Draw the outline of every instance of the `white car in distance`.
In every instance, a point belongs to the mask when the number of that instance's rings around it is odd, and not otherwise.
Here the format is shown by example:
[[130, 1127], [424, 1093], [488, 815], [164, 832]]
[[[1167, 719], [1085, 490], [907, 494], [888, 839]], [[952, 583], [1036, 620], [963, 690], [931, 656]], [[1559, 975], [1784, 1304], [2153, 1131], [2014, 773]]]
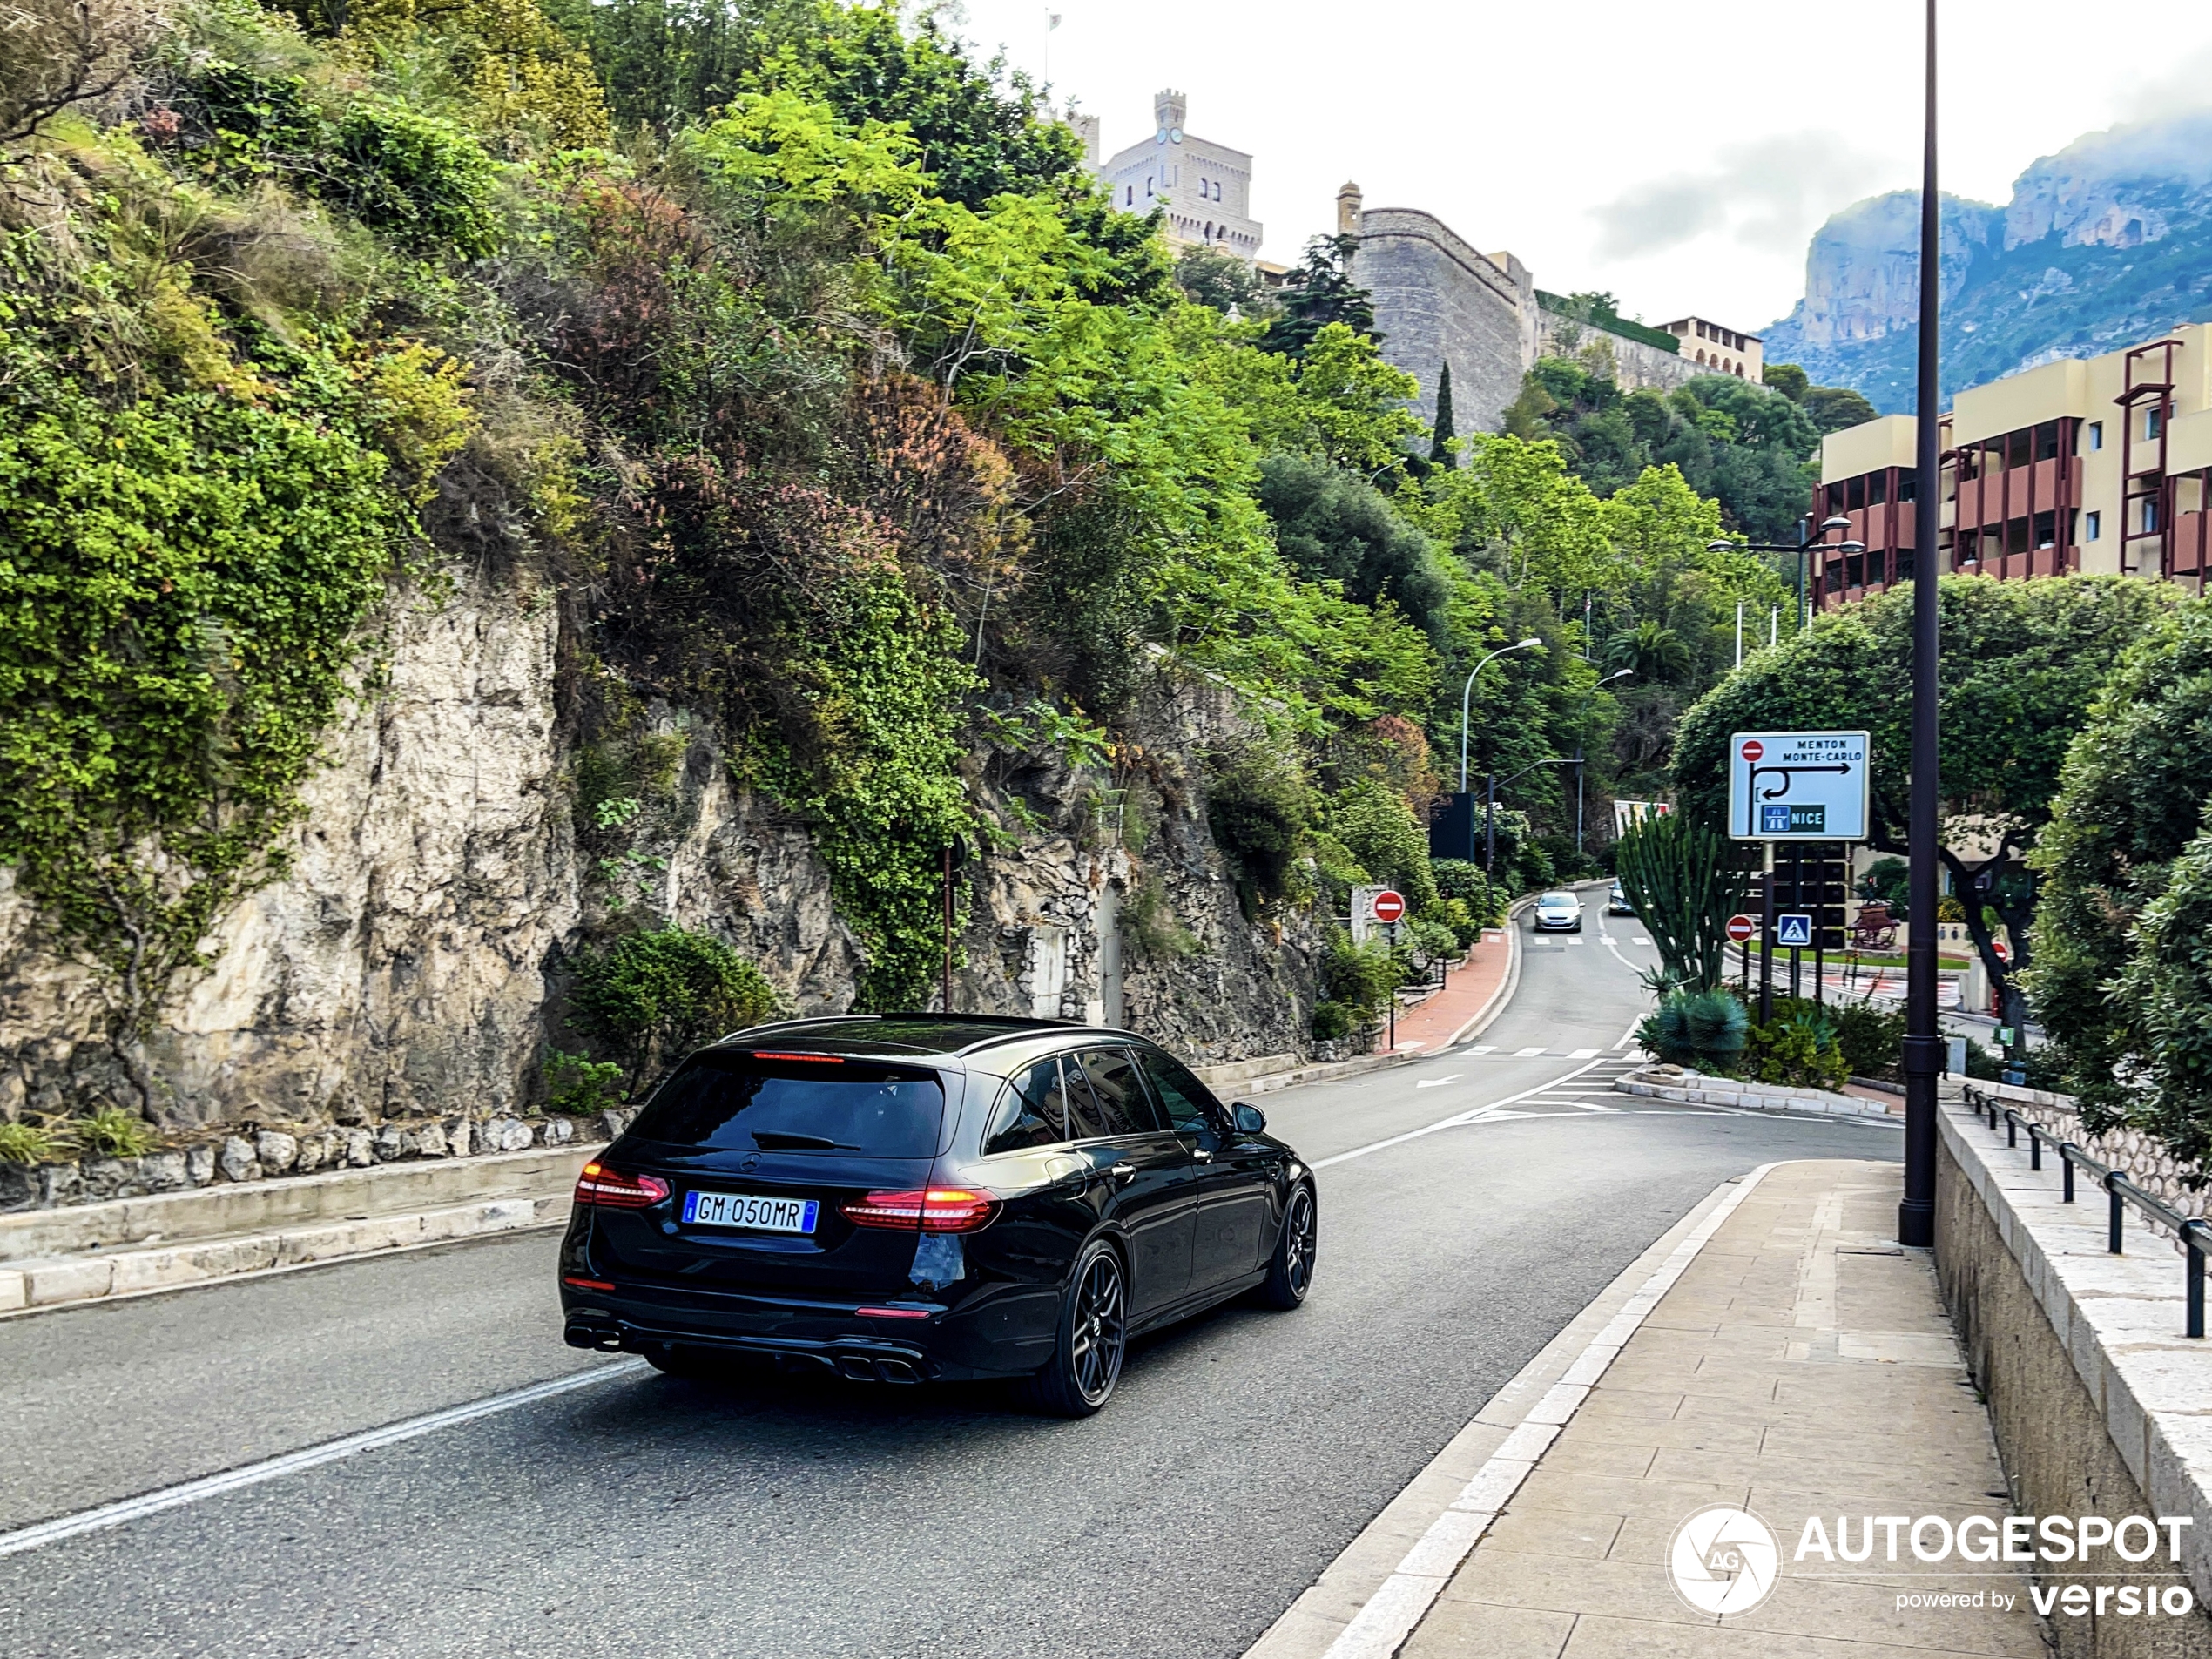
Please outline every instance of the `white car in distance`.
[[1572, 893], [1555, 891], [1547, 893], [1539, 897], [1534, 907], [1534, 923], [1536, 932], [1563, 931], [1579, 933], [1582, 927], [1582, 917], [1580, 901]]

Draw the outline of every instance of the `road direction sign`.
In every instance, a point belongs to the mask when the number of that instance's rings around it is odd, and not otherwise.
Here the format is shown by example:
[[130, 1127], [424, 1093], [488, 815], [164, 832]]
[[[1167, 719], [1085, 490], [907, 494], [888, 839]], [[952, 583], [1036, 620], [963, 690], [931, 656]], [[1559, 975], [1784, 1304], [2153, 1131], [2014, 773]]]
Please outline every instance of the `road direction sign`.
[[1812, 944], [1812, 918], [1808, 913], [1782, 914], [1776, 918], [1776, 944], [1784, 948], [1810, 948]]
[[1867, 840], [1871, 778], [1869, 735], [1864, 732], [1736, 733], [1730, 739], [1729, 833], [1735, 839], [1777, 841], [1860, 841]]
[[1730, 918], [1726, 927], [1728, 937], [1732, 942], [1745, 943], [1756, 936], [1758, 927], [1757, 918], [1745, 914], [1738, 914]]
[[1372, 902], [1372, 913], [1377, 923], [1393, 924], [1402, 920], [1406, 911], [1406, 902], [1402, 895], [1394, 890], [1386, 888], [1374, 894]]

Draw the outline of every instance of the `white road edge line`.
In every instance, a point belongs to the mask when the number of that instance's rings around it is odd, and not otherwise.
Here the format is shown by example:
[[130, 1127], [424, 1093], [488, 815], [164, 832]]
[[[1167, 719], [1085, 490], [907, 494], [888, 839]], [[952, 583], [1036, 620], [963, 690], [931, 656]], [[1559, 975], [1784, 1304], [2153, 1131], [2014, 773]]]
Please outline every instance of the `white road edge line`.
[[1604, 1059], [1592, 1060], [1569, 1072], [1502, 1099], [1475, 1107], [1422, 1127], [1312, 1163], [1311, 1168], [1318, 1170], [1450, 1128], [1467, 1125], [1479, 1120], [1483, 1114], [1529, 1098], [1608, 1063]]
[[496, 1415], [644, 1369], [643, 1359], [602, 1366], [410, 1419], [208, 1476], [154, 1490], [138, 1496], [0, 1534], [0, 1557], [15, 1554], [160, 1513], [485, 1417]]
[[1462, 1489], [1460, 1495], [1434, 1521], [1325, 1650], [1323, 1659], [1392, 1659], [1462, 1563], [1624, 1346], [1732, 1212], [1784, 1159], [1755, 1167], [1700, 1221], [1606, 1325]]

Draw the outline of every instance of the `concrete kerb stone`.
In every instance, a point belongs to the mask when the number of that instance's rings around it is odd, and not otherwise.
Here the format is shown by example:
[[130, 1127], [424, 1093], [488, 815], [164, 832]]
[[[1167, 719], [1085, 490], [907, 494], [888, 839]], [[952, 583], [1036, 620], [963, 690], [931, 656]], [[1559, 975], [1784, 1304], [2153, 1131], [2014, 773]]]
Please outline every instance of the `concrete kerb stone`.
[[1885, 1103], [1814, 1089], [1794, 1089], [1725, 1079], [1703, 1079], [1693, 1084], [1676, 1079], [1697, 1076], [1669, 1068], [1656, 1068], [1623, 1076], [1614, 1084], [1617, 1092], [1681, 1103], [1725, 1107], [1743, 1111], [1852, 1118], [1902, 1127], [1903, 1116]]

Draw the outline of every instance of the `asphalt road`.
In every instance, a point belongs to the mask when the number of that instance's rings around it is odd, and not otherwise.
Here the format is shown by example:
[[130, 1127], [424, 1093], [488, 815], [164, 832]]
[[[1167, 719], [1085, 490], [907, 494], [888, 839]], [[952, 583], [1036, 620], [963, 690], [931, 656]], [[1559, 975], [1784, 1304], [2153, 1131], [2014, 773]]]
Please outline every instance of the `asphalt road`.
[[[799, 1383], [719, 1389], [637, 1372], [0, 1561], [0, 1651], [11, 1656], [228, 1654], [874, 1656], [971, 1659], [1238, 1655], [1501, 1385], [1650, 1242], [1717, 1183], [1772, 1158], [1896, 1156], [1895, 1132], [1844, 1123], [1662, 1109], [1544, 1085], [1617, 1052], [1642, 1002], [1633, 921], [1603, 926], [1594, 894], [1583, 941], [1529, 940], [1518, 995], [1470, 1052], [1263, 1098], [1272, 1128], [1321, 1163], [1322, 1231], [1315, 1292], [1294, 1314], [1232, 1305], [1137, 1345], [1109, 1409], [1080, 1424], [1021, 1414], [997, 1388], [899, 1389]], [[608, 1361], [562, 1346], [549, 1233], [543, 1232], [0, 1323], [0, 1532]], [[1393, 1139], [1535, 1089], [1501, 1117]]]

